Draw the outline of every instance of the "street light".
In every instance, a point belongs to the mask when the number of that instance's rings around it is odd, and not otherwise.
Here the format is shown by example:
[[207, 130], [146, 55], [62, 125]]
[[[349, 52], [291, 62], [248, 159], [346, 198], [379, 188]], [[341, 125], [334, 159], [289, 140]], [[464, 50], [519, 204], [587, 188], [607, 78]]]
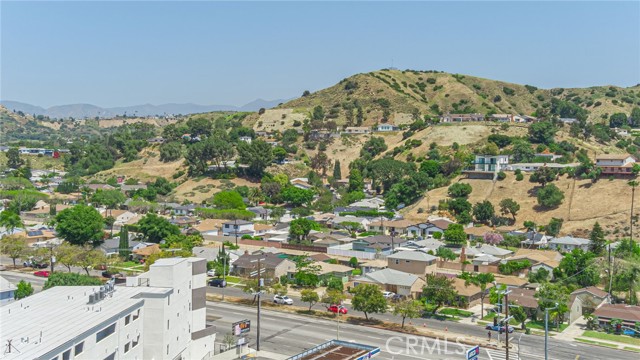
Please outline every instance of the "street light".
[[559, 304], [555, 302], [555, 306], [551, 308], [545, 308], [545, 339], [544, 343], [545, 347], [545, 360], [548, 360], [548, 318], [549, 310], [553, 310], [558, 308]]
[[[504, 295], [505, 320], [501, 321], [505, 324], [505, 360], [509, 360], [509, 322], [512, 317], [509, 317], [509, 313], [508, 294], [512, 291], [507, 288], [503, 291], [498, 291], [498, 296]], [[497, 287], [497, 282], [494, 280], [493, 285]], [[498, 332], [500, 334], [500, 327]]]
[[253, 263], [257, 262], [258, 268], [257, 272], [258, 282], [257, 287], [258, 287], [257, 291], [252, 294], [257, 297], [258, 302], [257, 307], [257, 331], [256, 350], [260, 352], [260, 326], [261, 304], [261, 296], [263, 283], [263, 279], [261, 279], [261, 269], [260, 262], [261, 258], [259, 256], [256, 260], [249, 261]]

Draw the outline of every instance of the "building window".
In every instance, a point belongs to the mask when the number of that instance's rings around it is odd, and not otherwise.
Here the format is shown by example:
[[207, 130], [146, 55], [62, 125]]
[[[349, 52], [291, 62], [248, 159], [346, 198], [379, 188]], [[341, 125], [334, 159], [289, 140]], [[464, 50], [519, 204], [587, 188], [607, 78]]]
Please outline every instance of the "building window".
[[69, 349], [63, 353], [62, 356], [62, 360], [69, 360], [71, 356], [71, 349]]
[[140, 315], [140, 309], [138, 309], [134, 314], [132, 320], [134, 321], [138, 319]]
[[113, 353], [104, 358], [104, 360], [114, 360], [115, 358], [116, 353], [114, 351]]
[[132, 341], [132, 348], [134, 348], [138, 345], [139, 341], [139, 334], [136, 338], [136, 340]]
[[84, 342], [83, 342], [76, 344], [74, 349], [74, 353], [76, 356], [82, 353], [83, 352]]
[[129, 352], [130, 348], [131, 343], [130, 345], [130, 343], [126, 343], [124, 347], [124, 353], [125, 353]]
[[399, 263], [399, 259], [395, 259], [395, 264], [398, 265]]
[[169, 345], [167, 345], [167, 355], [169, 355]]
[[131, 319], [131, 315], [130, 314], [126, 316], [125, 319], [125, 325], [128, 325], [130, 323]]
[[50, 360], [58, 360], [58, 356], [55, 357]]
[[105, 328], [97, 333], [96, 334], [96, 343], [100, 342], [101, 341], [115, 332], [116, 324], [114, 323]]
[[167, 320], [167, 330], [169, 330], [169, 328], [170, 320]]

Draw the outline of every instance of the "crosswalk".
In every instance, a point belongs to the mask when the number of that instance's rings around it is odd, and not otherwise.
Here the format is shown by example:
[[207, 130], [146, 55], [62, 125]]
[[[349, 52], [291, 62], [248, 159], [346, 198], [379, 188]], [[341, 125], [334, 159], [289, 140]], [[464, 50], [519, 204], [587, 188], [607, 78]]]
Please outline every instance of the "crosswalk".
[[[495, 350], [489, 350], [487, 349], [486, 351], [488, 355], [489, 360], [506, 360], [506, 354], [504, 350], [499, 350], [501, 351]], [[520, 360], [520, 359], [517, 354], [517, 353], [510, 352], [509, 356], [509, 360]]]

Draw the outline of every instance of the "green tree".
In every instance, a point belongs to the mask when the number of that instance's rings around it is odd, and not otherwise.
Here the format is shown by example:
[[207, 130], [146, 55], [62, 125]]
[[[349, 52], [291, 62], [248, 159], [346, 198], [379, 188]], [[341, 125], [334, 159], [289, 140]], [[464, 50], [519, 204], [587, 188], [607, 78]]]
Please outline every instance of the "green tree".
[[333, 177], [334, 181], [337, 181], [342, 179], [341, 170], [341, 165], [339, 160], [335, 160], [334, 163]]
[[420, 165], [420, 171], [425, 173], [430, 177], [435, 177], [439, 174], [441, 173], [441, 167], [439, 163], [437, 161], [433, 160], [425, 160], [427, 161], [423, 161]]
[[543, 188], [546, 184], [555, 180], [557, 176], [556, 170], [546, 166], [544, 166], [537, 169], [531, 176], [530, 180], [540, 183]]
[[406, 318], [413, 319], [421, 316], [423, 311], [422, 305], [419, 301], [411, 299], [407, 299], [395, 305], [393, 311], [393, 315], [398, 316], [402, 318], [401, 328], [404, 328]]
[[286, 202], [295, 207], [298, 207], [302, 205], [310, 205], [313, 200], [315, 192], [312, 190], [307, 190], [298, 188], [294, 186], [288, 185], [282, 189], [281, 194], [282, 200]]
[[83, 252], [83, 248], [77, 245], [73, 245], [68, 242], [64, 242], [55, 248], [56, 258], [57, 263], [67, 267], [69, 273], [71, 271], [71, 267], [77, 265], [80, 254]]
[[346, 297], [344, 293], [338, 290], [327, 290], [323, 295], [320, 300], [322, 304], [324, 304], [327, 308], [331, 306], [332, 305], [338, 305], [342, 303]]
[[472, 190], [472, 188], [470, 184], [462, 183], [455, 183], [448, 188], [448, 195], [453, 198], [465, 198], [465, 199], [471, 194]]
[[324, 110], [322, 106], [318, 105], [313, 108], [312, 116], [312, 120], [318, 121], [322, 121], [324, 119], [325, 115], [325, 114]]
[[524, 140], [517, 140], [519, 141], [514, 141], [512, 149], [512, 154], [514, 162], [531, 162], [535, 156], [535, 152], [531, 145], [528, 141]]
[[[527, 314], [523, 307], [519, 306], [511, 306], [509, 310], [509, 315], [512, 316], [517, 321], [521, 324], [521, 329], [524, 330], [526, 329], [526, 321], [528, 318]], [[513, 303], [512, 303], [512, 305], [517, 305]]]
[[351, 192], [362, 192], [364, 188], [364, 181], [361, 173], [360, 170], [356, 169], [352, 169], [350, 172], [349, 177], [349, 186], [348, 191]]
[[360, 156], [368, 160], [373, 158], [379, 154], [387, 150], [387, 146], [384, 140], [384, 138], [380, 137], [372, 137], [364, 143], [360, 153]]
[[174, 141], [163, 143], [160, 147], [160, 160], [164, 162], [169, 162], [176, 161], [182, 158], [183, 154], [183, 146], [180, 142]]
[[120, 256], [126, 260], [128, 260], [131, 253], [130, 248], [129, 241], [128, 230], [127, 226], [123, 226], [121, 229], [119, 239], [119, 247], [118, 252]]
[[354, 310], [361, 311], [364, 313], [366, 319], [368, 320], [368, 314], [373, 313], [385, 313], [387, 310], [387, 301], [379, 287], [373, 284], [361, 284], [356, 286], [353, 292], [352, 305]]
[[475, 204], [473, 208], [473, 214], [477, 221], [487, 224], [495, 215], [495, 210], [492, 203], [487, 200]]
[[466, 244], [467, 236], [462, 225], [458, 224], [449, 224], [448, 228], [444, 232], [445, 242], [449, 244], [456, 245], [462, 245]]
[[97, 245], [103, 241], [104, 233], [104, 220], [98, 211], [92, 207], [84, 205], [78, 205], [61, 211], [56, 217], [56, 230], [58, 235], [70, 243], [76, 245], [81, 245], [90, 244]]
[[538, 299], [538, 306], [541, 312], [545, 310], [545, 309], [554, 307], [558, 304], [557, 309], [550, 311], [550, 315], [553, 321], [559, 326], [564, 320], [564, 316], [569, 310], [568, 304], [570, 291], [567, 287], [562, 285], [562, 283], [552, 283], [549, 282], [542, 284], [534, 296]]
[[171, 235], [180, 235], [181, 233], [179, 227], [170, 223], [167, 219], [160, 217], [153, 213], [149, 213], [139, 221], [137, 225], [139, 231], [148, 242], [159, 243], [164, 239]]
[[481, 291], [480, 295], [481, 303], [481, 318], [485, 317], [484, 316], [484, 300], [487, 294], [487, 285], [491, 283], [495, 280], [494, 274], [490, 273], [480, 273], [472, 274], [464, 272], [458, 277], [465, 280], [465, 286], [471, 284], [475, 285], [479, 287]]
[[445, 275], [434, 274], [427, 274], [425, 279], [427, 284], [424, 286], [422, 294], [426, 298], [428, 303], [436, 305], [432, 309], [432, 314], [436, 314], [438, 309], [445, 304], [450, 304], [454, 302], [458, 296], [458, 294], [454, 287], [454, 279], [448, 279]]
[[309, 289], [303, 289], [301, 292], [301, 301], [309, 304], [309, 311], [310, 313], [312, 307], [321, 300], [318, 294], [315, 290]]
[[248, 174], [257, 178], [261, 178], [265, 170], [272, 162], [274, 157], [271, 145], [262, 140], [255, 140], [249, 144], [245, 142], [238, 143], [238, 149], [239, 159], [242, 164], [247, 164], [248, 166], [247, 172]]
[[16, 267], [16, 260], [23, 258], [28, 254], [30, 249], [25, 238], [21, 236], [15, 235], [9, 235], [7, 236], [3, 236], [0, 240], [0, 253], [1, 253], [12, 259], [14, 268]]
[[287, 155], [287, 151], [282, 147], [275, 147], [273, 150], [274, 159], [278, 162], [281, 163], [285, 159]]
[[538, 270], [529, 272], [528, 279], [530, 283], [539, 283], [537, 284], [543, 283], [549, 281], [549, 278], [550, 272], [544, 268], [540, 267]]
[[223, 244], [217, 255], [216, 260], [214, 260], [213, 265], [214, 265], [213, 269], [215, 269], [215, 274], [218, 278], [229, 274], [231, 262], [230, 255], [225, 249]]
[[99, 278], [81, 274], [75, 273], [63, 273], [58, 272], [50, 274], [50, 275], [44, 285], [43, 289], [48, 289], [57, 286], [90, 286], [103, 285], [102, 281]]
[[341, 278], [336, 277], [334, 276], [330, 276], [326, 281], [326, 285], [327, 289], [330, 289], [342, 291], [344, 290], [344, 285]]
[[435, 256], [436, 256], [442, 259], [452, 261], [450, 260], [454, 260], [458, 257], [457, 256], [450, 248], [444, 247], [439, 247], [436, 251]]
[[82, 251], [80, 251], [77, 257], [76, 265], [77, 265], [86, 271], [87, 276], [89, 276], [89, 270], [100, 266], [105, 264], [107, 260], [105, 255], [101, 250], [95, 249], [88, 245], [83, 247]]
[[574, 249], [563, 257], [558, 267], [553, 270], [554, 278], [565, 284], [576, 284], [580, 287], [596, 286], [600, 280], [600, 274], [595, 264], [595, 255], [590, 252], [584, 252], [580, 249]]
[[564, 219], [558, 218], [552, 218], [549, 223], [545, 228], [545, 234], [554, 237], [558, 235], [560, 231], [563, 224]]
[[589, 238], [591, 242], [590, 245], [590, 251], [598, 256], [602, 255], [605, 249], [606, 245], [606, 241], [604, 232], [602, 228], [598, 222], [596, 222], [593, 227]]
[[24, 228], [24, 225], [18, 213], [9, 210], [5, 210], [0, 213], [0, 227], [4, 227], [6, 229], [7, 233], [12, 234], [14, 230], [20, 228]]
[[290, 224], [289, 237], [289, 241], [295, 243], [301, 243], [306, 242], [309, 234], [313, 230], [320, 230], [319, 224], [312, 220], [305, 218], [299, 218], [294, 220]]
[[23, 164], [24, 163], [20, 156], [18, 148], [14, 147], [13, 147], [9, 149], [8, 150], [6, 155], [7, 159], [7, 165], [9, 168], [16, 169], [20, 168]]
[[213, 197], [212, 204], [218, 209], [235, 209], [242, 210], [246, 209], [246, 206], [241, 195], [237, 191], [233, 190], [223, 191], [216, 193]]
[[530, 141], [534, 143], [549, 144], [553, 143], [555, 135], [558, 130], [552, 122], [546, 121], [543, 121], [531, 124], [529, 128], [529, 137]]
[[520, 209], [520, 205], [514, 200], [510, 198], [506, 198], [506, 199], [501, 200], [500, 204], [499, 204], [501, 212], [504, 216], [508, 214], [512, 216], [515, 223], [517, 213]]
[[33, 294], [34, 290], [31, 284], [31, 283], [21, 280], [18, 284], [16, 289], [14, 293], [14, 299], [18, 300], [29, 296]]
[[619, 128], [623, 126], [627, 125], [627, 115], [624, 113], [613, 113], [609, 118], [609, 126], [612, 128]]
[[469, 213], [472, 209], [472, 204], [466, 199], [461, 197], [459, 198], [455, 198], [447, 202], [449, 210], [451, 210], [455, 215], [459, 215], [465, 212]]
[[302, 256], [298, 256], [293, 260], [295, 260], [296, 270], [294, 277], [296, 282], [299, 286], [308, 287], [316, 287], [319, 281], [319, 274], [321, 270], [320, 265], [316, 264], [308, 256], [304, 255]]
[[629, 120], [629, 125], [632, 127], [636, 128], [640, 127], [640, 107], [634, 107], [632, 110], [628, 120]]
[[543, 207], [548, 208], [555, 208], [559, 206], [563, 202], [564, 198], [564, 194], [558, 187], [553, 184], [548, 184], [537, 191], [536, 195], [538, 204]]

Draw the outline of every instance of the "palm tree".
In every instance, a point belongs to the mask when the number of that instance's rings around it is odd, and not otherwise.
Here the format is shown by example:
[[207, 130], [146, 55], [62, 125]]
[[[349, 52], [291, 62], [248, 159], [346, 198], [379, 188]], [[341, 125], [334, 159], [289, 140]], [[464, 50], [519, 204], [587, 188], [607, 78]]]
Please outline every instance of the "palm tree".
[[11, 234], [17, 228], [24, 228], [24, 225], [19, 215], [14, 212], [5, 210], [0, 213], [0, 226], [7, 228], [7, 233]]
[[630, 239], [633, 240], [633, 212], [634, 208], [635, 188], [640, 184], [637, 180], [633, 180], [628, 182], [628, 185], [632, 187], [631, 207], [630, 228]]

